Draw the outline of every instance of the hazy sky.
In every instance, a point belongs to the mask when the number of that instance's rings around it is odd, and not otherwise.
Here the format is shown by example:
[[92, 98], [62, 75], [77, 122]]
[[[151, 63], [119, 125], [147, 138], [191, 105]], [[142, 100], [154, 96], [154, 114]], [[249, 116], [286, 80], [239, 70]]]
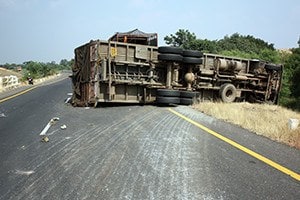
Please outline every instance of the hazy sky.
[[159, 36], [159, 45], [164, 45], [163, 37], [175, 32], [179, 29], [186, 29], [196, 34], [197, 38], [214, 40], [221, 39], [226, 35], [230, 35], [237, 32], [244, 35], [252, 35], [274, 44], [276, 48], [287, 48], [296, 47], [300, 34], [300, 0], [206, 0], [127, 0], [120, 1], [114, 0], [0, 0], [0, 64], [9, 63], [22, 63], [30, 60], [42, 62], [58, 61], [73, 58], [75, 48], [93, 39], [107, 39], [116, 32], [125, 32], [137, 28], [145, 32], [157, 32]]

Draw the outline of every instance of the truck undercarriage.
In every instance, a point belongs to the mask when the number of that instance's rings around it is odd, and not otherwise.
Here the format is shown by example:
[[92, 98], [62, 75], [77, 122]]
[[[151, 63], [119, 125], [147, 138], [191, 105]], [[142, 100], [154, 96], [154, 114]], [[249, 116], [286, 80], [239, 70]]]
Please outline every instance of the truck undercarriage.
[[72, 77], [73, 91], [72, 104], [75, 106], [87, 106], [96, 105], [102, 102], [135, 103], [181, 104], [189, 105], [196, 101], [216, 101], [231, 102], [238, 101], [278, 103], [278, 98], [281, 85], [283, 66], [269, 63], [253, 59], [245, 59], [205, 53], [192, 50], [185, 50], [175, 47], [158, 47], [149, 45], [126, 43], [123, 38], [123, 42], [115, 41], [92, 41], [75, 49], [75, 63], [72, 69], [73, 73]]

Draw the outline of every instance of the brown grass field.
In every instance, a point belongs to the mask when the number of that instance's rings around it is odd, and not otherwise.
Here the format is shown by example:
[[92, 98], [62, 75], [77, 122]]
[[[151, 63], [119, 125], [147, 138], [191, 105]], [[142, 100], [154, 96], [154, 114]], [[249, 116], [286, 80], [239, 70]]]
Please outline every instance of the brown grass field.
[[289, 119], [292, 118], [300, 120], [300, 113], [295, 112], [279, 106], [273, 105], [260, 104], [240, 103], [232, 103], [230, 104], [222, 103], [202, 102], [193, 106], [196, 109], [204, 113], [217, 118], [237, 125], [256, 133], [256, 134], [264, 136], [276, 141], [284, 143], [296, 148], [300, 149], [300, 127], [294, 130], [289, 129]]
[[14, 71], [3, 68], [0, 67], [0, 76], [5, 76], [14, 75], [18, 77], [19, 79], [22, 78], [22, 73], [14, 72]]

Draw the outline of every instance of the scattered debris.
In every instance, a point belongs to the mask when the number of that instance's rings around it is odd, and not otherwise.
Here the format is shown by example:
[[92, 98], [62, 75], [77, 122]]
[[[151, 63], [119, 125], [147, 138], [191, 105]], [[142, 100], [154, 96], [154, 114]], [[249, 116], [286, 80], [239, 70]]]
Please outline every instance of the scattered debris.
[[44, 128], [40, 134], [40, 136], [46, 135], [47, 130], [48, 131], [50, 127], [56, 123], [56, 121], [59, 121], [59, 118], [57, 117], [53, 117], [55, 118], [52, 118]]
[[62, 125], [60, 128], [63, 130], [64, 130], [68, 127], [66, 125]]
[[294, 119], [290, 118], [288, 124], [289, 122], [289, 129], [293, 130], [297, 129], [299, 124], [299, 120], [298, 119]]
[[41, 141], [46, 143], [49, 142], [49, 138], [46, 136], [44, 137], [43, 137]]
[[21, 175], [25, 175], [29, 176], [34, 173], [36, 172], [32, 170], [28, 171], [16, 170], [15, 173]]
[[2, 114], [1, 112], [0, 117], [4, 117], [3, 118], [7, 116], [3, 113]]
[[46, 135], [46, 134], [50, 127], [56, 123], [58, 120], [59, 122], [59, 118], [57, 117], [53, 117], [55, 118], [52, 118], [44, 128], [40, 134], [40, 136], [44, 136], [43, 137], [41, 141], [46, 143], [49, 142], [49, 139]]
[[69, 97], [65, 100], [65, 104], [66, 104], [70, 103], [71, 97]]

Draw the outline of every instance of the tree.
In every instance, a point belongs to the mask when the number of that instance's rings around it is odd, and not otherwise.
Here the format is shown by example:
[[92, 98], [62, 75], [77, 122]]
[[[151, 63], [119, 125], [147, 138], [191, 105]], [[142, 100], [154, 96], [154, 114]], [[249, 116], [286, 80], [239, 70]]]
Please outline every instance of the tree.
[[300, 111], [300, 89], [299, 80], [298, 82], [300, 75], [300, 46], [297, 48], [292, 49], [292, 53], [286, 53], [282, 55], [284, 59], [281, 59], [284, 63], [283, 79], [282, 90], [281, 88], [280, 99], [280, 104], [290, 108], [295, 109]]
[[203, 39], [205, 40], [199, 39], [195, 39], [197, 40], [192, 41], [190, 45], [189, 44], [190, 48], [191, 49], [196, 50], [209, 53], [218, 53], [218, 45], [216, 40], [210, 41], [212, 40]]
[[59, 73], [57, 72], [64, 69], [70, 69], [70, 63], [71, 65], [74, 61], [75, 60], [71, 60], [69, 61], [65, 59], [62, 59], [60, 63], [61, 64], [56, 64], [56, 62], [54, 61], [46, 63], [30, 61], [26, 62], [24, 62], [22, 66], [23, 66], [24, 70], [25, 70], [23, 79], [26, 80], [27, 77], [29, 76], [33, 78], [39, 78], [48, 76]]
[[60, 61], [60, 65], [65, 66], [63, 67], [68, 67], [69, 65], [69, 63], [67, 59], [63, 59]]
[[197, 39], [195, 34], [183, 29], [179, 29], [174, 35], [172, 33], [164, 38], [165, 42], [170, 45], [184, 48], [185, 49], [190, 49], [197, 50], [210, 53], [217, 53], [219, 54], [226, 53], [225, 55], [235, 56], [249, 58], [255, 58], [260, 59], [267, 60], [271, 62], [278, 62], [280, 59], [278, 52], [275, 51], [274, 45], [264, 41], [262, 39], [256, 38], [250, 35], [245, 36], [235, 33], [230, 36], [226, 35], [222, 40], [217, 40]]
[[288, 64], [289, 64], [290, 69], [292, 69], [293, 73], [291, 74], [293, 74], [291, 78], [291, 95], [296, 98], [299, 98], [300, 96], [300, 87], [299, 83], [300, 71], [300, 46], [299, 48], [293, 49], [293, 53], [290, 57]]
[[258, 38], [256, 38], [250, 35], [244, 36], [239, 34], [239, 33], [235, 33], [230, 36], [226, 36], [222, 39], [218, 41], [218, 43], [220, 50], [230, 50], [228, 51], [234, 50], [238, 50], [243, 52], [250, 53], [260, 54], [262, 50], [266, 50], [275, 51], [274, 45], [266, 42]]
[[166, 43], [166, 44], [177, 47], [181, 47], [185, 49], [189, 49], [190, 48], [192, 43], [196, 40], [196, 36], [195, 34], [183, 29], [179, 29], [175, 34], [176, 35], [171, 34], [170, 36], [165, 36], [164, 39]]

